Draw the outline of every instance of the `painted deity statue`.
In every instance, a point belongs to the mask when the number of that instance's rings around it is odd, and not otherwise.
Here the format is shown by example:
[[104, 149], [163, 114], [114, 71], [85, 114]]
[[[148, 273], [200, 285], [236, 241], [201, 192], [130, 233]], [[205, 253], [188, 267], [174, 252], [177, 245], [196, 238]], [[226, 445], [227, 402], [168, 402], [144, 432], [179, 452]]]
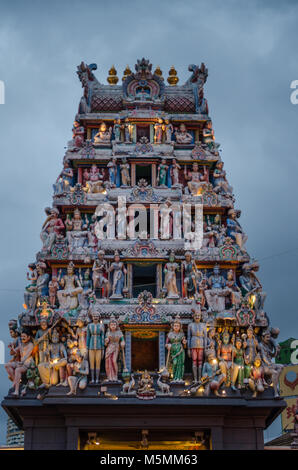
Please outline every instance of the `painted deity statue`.
[[253, 393], [253, 397], [257, 397], [257, 393], [261, 393], [264, 392], [266, 383], [265, 381], [264, 374], [264, 367], [262, 366], [262, 362], [261, 358], [258, 354], [253, 361], [253, 366], [251, 369], [250, 375], [248, 379], [248, 384]]
[[47, 361], [48, 350], [50, 342], [50, 333], [51, 331], [48, 326], [48, 322], [47, 319], [43, 318], [40, 322], [40, 327], [37, 331], [34, 340], [34, 344], [39, 346], [38, 347], [38, 359], [35, 361], [38, 363], [42, 363]]
[[161, 119], [159, 119], [157, 123], [154, 126], [154, 141], [157, 145], [158, 144], [162, 143], [163, 129], [163, 120]]
[[115, 142], [120, 142], [121, 140], [121, 127], [122, 129], [121, 121], [122, 120], [118, 119], [114, 121], [113, 130], [114, 136], [115, 138]]
[[88, 238], [87, 233], [88, 221], [85, 217], [85, 221], [84, 221], [78, 208], [75, 208], [72, 219], [68, 213], [65, 223], [66, 229], [67, 229], [66, 236], [68, 243], [68, 248], [70, 253], [78, 253], [80, 254], [84, 252], [84, 247], [86, 244]]
[[49, 214], [46, 220], [43, 225], [41, 234], [40, 236], [43, 243], [43, 250], [49, 252], [50, 252], [57, 238], [62, 236], [64, 229], [64, 225], [62, 220], [59, 216], [59, 211], [56, 207], [49, 210]]
[[84, 141], [84, 137], [85, 131], [83, 125], [82, 127], [78, 121], [75, 121], [73, 125], [72, 132], [73, 130], [73, 142], [75, 147], [77, 148], [82, 147]]
[[208, 181], [208, 172], [207, 167], [204, 166], [204, 170], [203, 168], [204, 173], [203, 174], [199, 171], [199, 167], [197, 163], [193, 163], [192, 167], [192, 171], [185, 173], [185, 176], [186, 180], [189, 180], [187, 184], [188, 189], [191, 195], [194, 196], [200, 195], [204, 187]]
[[209, 396], [213, 392], [217, 397], [220, 384], [220, 380], [218, 362], [215, 353], [211, 350], [206, 351], [206, 356], [202, 371], [202, 380], [204, 384], [204, 395]]
[[195, 261], [192, 258], [191, 252], [187, 251], [185, 254], [185, 259], [182, 264], [182, 270], [184, 278], [183, 282], [184, 286], [184, 298], [188, 298], [195, 295], [197, 292], [197, 283], [201, 277], [201, 273], [197, 269]]
[[53, 309], [56, 305], [56, 302], [57, 292], [59, 288], [59, 285], [57, 276], [52, 276], [52, 278], [48, 285], [49, 291], [49, 299], [50, 305]]
[[256, 263], [249, 264], [245, 263], [242, 268], [242, 274], [239, 278], [239, 280], [243, 297], [249, 301], [250, 305], [252, 305], [257, 312], [263, 311], [264, 307], [264, 303], [266, 298], [266, 293], [262, 291], [262, 285], [259, 280], [255, 273], [256, 270], [258, 270], [258, 264]]
[[25, 306], [29, 312], [34, 312], [36, 305], [41, 298], [49, 294], [49, 275], [46, 271], [47, 267], [44, 262], [38, 262], [33, 270], [34, 272], [30, 279], [30, 284], [26, 288], [24, 295]]
[[232, 195], [232, 191], [233, 191], [232, 187], [228, 184], [228, 182], [226, 178], [226, 173], [223, 169], [224, 164], [221, 160], [216, 163], [216, 167], [213, 173], [214, 188], [213, 189], [215, 193], [224, 194], [228, 194]]
[[115, 158], [111, 158], [113, 159], [108, 162], [107, 166], [109, 174], [109, 183], [111, 188], [116, 187], [117, 169], [117, 159]]
[[213, 269], [213, 274], [208, 277], [208, 283], [209, 289], [206, 289], [205, 293], [205, 297], [207, 301], [210, 312], [223, 312], [225, 309], [225, 297], [229, 292], [226, 286], [226, 281], [224, 277], [220, 273], [220, 269], [218, 265], [215, 265]]
[[69, 191], [72, 185], [73, 181], [73, 176], [74, 176], [72, 168], [71, 168], [68, 160], [67, 159], [64, 163], [64, 167], [62, 171], [57, 179], [55, 184], [53, 186], [54, 191], [54, 195], [63, 193]]
[[118, 381], [118, 366], [117, 362], [120, 349], [121, 349], [124, 368], [124, 372], [126, 369], [124, 352], [125, 344], [124, 337], [114, 316], [112, 316], [110, 320], [108, 329], [105, 336], [105, 344], [106, 348], [105, 353], [105, 366], [107, 378], [107, 381], [116, 382]]
[[95, 259], [92, 269], [93, 291], [102, 290], [102, 297], [107, 298], [109, 290], [109, 282], [107, 278], [108, 269], [107, 262], [104, 258], [105, 254], [104, 250], [99, 250], [97, 259]]
[[173, 125], [167, 120], [165, 120], [164, 128], [166, 136], [166, 143], [171, 143], [172, 139], [172, 135], [174, 131]]
[[80, 267], [79, 272], [79, 279], [82, 289], [83, 289], [81, 294], [79, 294], [78, 298], [80, 307], [83, 311], [87, 311], [89, 306], [89, 296], [91, 295], [92, 291], [92, 281], [90, 275], [90, 270], [89, 268], [85, 269], [85, 270], [82, 276], [82, 271]]
[[168, 167], [166, 159], [162, 159], [161, 162], [158, 167], [157, 180], [158, 185], [161, 186], [167, 186], [167, 177], [169, 165]]
[[[49, 357], [49, 364], [50, 374], [49, 381], [50, 385], [60, 385], [67, 386], [66, 377], [67, 353], [64, 344], [60, 340], [59, 334], [57, 329], [53, 329], [51, 336], [51, 341], [48, 349]], [[41, 371], [39, 368], [40, 374], [41, 376]]]
[[270, 377], [274, 389], [275, 397], [279, 397], [279, 377], [284, 366], [280, 364], [274, 363], [271, 361], [277, 356], [278, 350], [275, 345], [272, 339], [270, 331], [266, 330], [262, 334], [262, 339], [260, 345], [260, 355], [262, 360], [262, 364], [264, 368], [264, 376]]
[[88, 190], [88, 192], [93, 193], [101, 193], [105, 191], [104, 182], [104, 171], [99, 169], [94, 163], [91, 167], [89, 173], [87, 169], [86, 173], [84, 173], [87, 184]]
[[254, 335], [254, 331], [252, 327], [251, 326], [247, 328], [247, 333], [245, 336], [244, 344], [245, 350], [245, 354], [249, 359], [250, 364], [254, 363], [255, 358], [258, 354], [259, 348], [259, 344], [255, 336]]
[[110, 298], [113, 299], [119, 299], [123, 297], [123, 291], [125, 284], [125, 279], [127, 272], [123, 262], [120, 261], [120, 257], [118, 251], [115, 252], [114, 261], [109, 268], [109, 272], [113, 273], [112, 288], [112, 294]]
[[88, 353], [87, 344], [87, 331], [86, 320], [84, 316], [80, 315], [77, 320], [76, 325], [77, 327], [76, 331], [75, 336], [78, 346], [79, 351], [81, 356], [85, 359], [87, 358], [87, 351]]
[[245, 349], [243, 348], [242, 341], [240, 338], [236, 338], [235, 345], [232, 352], [233, 356], [233, 364], [231, 380], [231, 388], [235, 391], [237, 390], [236, 386], [236, 382], [237, 380], [237, 385], [240, 390], [243, 386], [244, 378], [244, 363]]
[[78, 351], [75, 356], [75, 361], [73, 365], [72, 371], [72, 375], [68, 377], [68, 383], [71, 390], [66, 395], [76, 395], [77, 389], [84, 390], [87, 386], [88, 380], [89, 368], [88, 361]]
[[35, 305], [31, 305], [36, 293], [36, 288], [38, 276], [37, 272], [36, 265], [35, 263], [30, 263], [28, 266], [30, 273], [27, 272], [27, 279], [29, 282], [25, 289], [24, 297], [24, 301], [26, 306], [31, 311], [33, 306]]
[[219, 367], [222, 375], [222, 379], [220, 384], [224, 382], [229, 387], [231, 382], [232, 368], [233, 360], [233, 356], [234, 336], [230, 343], [230, 336], [228, 332], [224, 330], [222, 337], [222, 341], [218, 338], [218, 346], [217, 357], [219, 361]]
[[193, 139], [192, 135], [189, 133], [187, 131], [185, 124], [181, 123], [179, 127], [179, 131], [178, 128], [175, 132], [176, 142], [179, 144], [188, 144], [188, 145], [192, 143]]
[[130, 166], [125, 156], [123, 159], [122, 157], [122, 162], [120, 165], [121, 183], [122, 186], [130, 186], [130, 181], [131, 183], [130, 176]]
[[179, 268], [179, 264], [175, 262], [175, 257], [174, 252], [171, 252], [169, 258], [169, 262], [165, 264], [164, 271], [165, 275], [164, 284], [164, 289], [166, 290], [168, 299], [177, 299], [180, 297], [178, 292], [176, 276], [176, 272]]
[[70, 262], [67, 267], [67, 274], [62, 277], [62, 270], [59, 271], [58, 281], [62, 289], [57, 292], [58, 299], [59, 303], [59, 307], [62, 309], [69, 310], [75, 309], [79, 306], [78, 296], [84, 291], [80, 283], [78, 276], [75, 275], [74, 270], [74, 266], [73, 262]]
[[104, 122], [102, 123], [101, 124], [98, 132], [94, 137], [94, 144], [109, 144], [111, 140], [112, 128], [112, 127], [107, 128], [106, 124]]
[[204, 354], [204, 350], [207, 345], [207, 328], [205, 323], [201, 322], [202, 318], [202, 314], [200, 310], [193, 310], [193, 320], [188, 326], [188, 335], [187, 339], [188, 349], [188, 356], [192, 358], [192, 366], [194, 382], [196, 382], [201, 379]]
[[89, 323], [87, 327], [87, 348], [89, 352], [89, 360], [91, 375], [91, 384], [95, 383], [99, 383], [100, 370], [101, 362], [103, 356], [104, 346], [104, 325], [99, 321], [100, 319], [99, 313], [95, 312], [92, 315], [92, 323]]
[[125, 143], [131, 143], [131, 136], [133, 127], [130, 123], [129, 125], [129, 122], [126, 118], [125, 122], [124, 127]]
[[230, 209], [228, 212], [227, 223], [226, 221], [227, 227], [226, 235], [229, 237], [238, 245], [240, 249], [245, 249], [244, 246], [247, 239], [246, 235], [243, 231], [241, 226], [237, 220], [238, 214], [238, 212], [234, 209]]
[[181, 322], [179, 317], [176, 317], [167, 336], [166, 343], [166, 347], [168, 350], [168, 356], [172, 366], [172, 373], [173, 377], [172, 382], [177, 382], [175, 383], [183, 382], [184, 370], [185, 354], [184, 350], [187, 344], [187, 340], [186, 339], [183, 331]]
[[181, 166], [178, 164], [176, 159], [173, 159], [172, 162], [170, 169], [171, 183], [172, 187], [179, 186], [179, 173], [181, 169]]
[[212, 130], [212, 121], [210, 120], [208, 120], [203, 130], [203, 143], [210, 148], [212, 148], [215, 140], [213, 128]]
[[23, 374], [25, 374], [30, 366], [31, 362], [31, 358], [33, 350], [33, 345], [29, 331], [24, 329], [21, 334], [21, 340], [19, 344], [14, 348], [13, 346], [10, 348], [13, 355], [19, 359], [16, 361], [11, 361], [5, 364], [5, 368], [8, 374], [9, 379], [13, 382], [13, 396], [19, 396], [20, 385]]
[[231, 306], [237, 309], [239, 306], [241, 302], [241, 291], [237, 284], [235, 280], [234, 272], [231, 268], [227, 273], [226, 289], [229, 291], [230, 300]]

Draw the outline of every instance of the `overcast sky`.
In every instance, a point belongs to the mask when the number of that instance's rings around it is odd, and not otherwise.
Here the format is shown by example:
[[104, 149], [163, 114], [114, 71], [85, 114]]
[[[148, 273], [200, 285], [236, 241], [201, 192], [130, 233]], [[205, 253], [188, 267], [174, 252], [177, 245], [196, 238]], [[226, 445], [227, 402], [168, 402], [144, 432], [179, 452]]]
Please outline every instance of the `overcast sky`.
[[[53, 1], [49, 2], [0, 0], [0, 80], [4, 81], [6, 89], [6, 103], [0, 106], [0, 149], [1, 161], [0, 184], [1, 236], [0, 296], [1, 302], [0, 339], [8, 343], [7, 321], [21, 312], [27, 267], [41, 246], [39, 235], [45, 217], [44, 208], [51, 204], [52, 185], [61, 169], [66, 143], [71, 137], [72, 124], [82, 92], [75, 70], [81, 61], [98, 64], [97, 78], [105, 84], [109, 68], [114, 64], [120, 79], [127, 64], [133, 69], [137, 58], [149, 58], [154, 67], [159, 64], [166, 78], [171, 65], [175, 65], [182, 85], [189, 76], [188, 64], [205, 62], [210, 72], [205, 89], [217, 141], [221, 143], [227, 175], [236, 195], [237, 207], [243, 211], [240, 221], [248, 236], [247, 251], [261, 262], [260, 277], [268, 297], [265, 305], [273, 326], [281, 327], [280, 340], [298, 336], [298, 326], [296, 300], [298, 287], [297, 270], [298, 253], [297, 212], [297, 151], [298, 107], [290, 103], [290, 83], [298, 78], [297, 55], [298, 35], [297, 31], [298, 5], [296, 1], [202, 1], [198, 0], [128, 1]], [[0, 365], [0, 397], [4, 396], [9, 386], [4, 367]], [[5, 413], [0, 411], [0, 442], [5, 443]]]

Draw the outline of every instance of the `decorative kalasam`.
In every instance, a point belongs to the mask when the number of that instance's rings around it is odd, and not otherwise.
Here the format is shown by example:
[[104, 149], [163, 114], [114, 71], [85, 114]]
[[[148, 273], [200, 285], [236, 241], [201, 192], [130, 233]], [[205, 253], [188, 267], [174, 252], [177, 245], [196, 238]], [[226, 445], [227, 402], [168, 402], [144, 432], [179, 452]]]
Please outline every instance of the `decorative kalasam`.
[[[137, 61], [134, 73], [127, 65], [120, 86], [114, 65], [109, 72], [107, 85], [100, 84], [94, 74], [97, 66], [81, 63], [77, 72], [83, 87], [83, 93], [61, 170], [54, 184], [53, 207], [46, 207], [46, 219], [41, 230], [42, 247], [35, 261], [29, 264], [24, 297], [24, 310], [17, 319], [9, 322], [11, 341], [9, 346], [11, 358], [5, 366], [12, 384], [11, 395], [30, 394], [33, 398], [61, 385], [60, 393], [74, 397], [84, 394], [87, 387], [98, 386], [101, 382], [116, 395], [134, 396], [145, 401], [163, 395], [169, 398], [184, 393], [199, 400], [201, 396], [211, 395], [223, 397], [244, 395], [248, 397], [279, 396], [278, 381], [282, 366], [273, 362], [279, 350], [276, 341], [279, 330], [271, 327], [264, 306], [266, 295], [256, 274], [260, 265], [248, 255], [245, 246], [247, 237], [238, 220], [241, 213], [234, 205], [235, 199], [219, 152], [204, 92], [208, 71], [204, 64], [189, 66], [190, 78], [181, 86], [174, 66], [170, 68], [167, 86], [160, 69], [144, 58]], [[154, 345], [143, 358], [143, 370], [134, 370], [133, 350], [142, 340]], [[202, 229], [200, 246], [192, 246], [193, 231]], [[189, 213], [190, 234], [185, 223], [184, 204], [192, 207]], [[199, 218], [195, 204], [201, 204], [204, 210]], [[157, 360], [150, 358], [158, 346]]]

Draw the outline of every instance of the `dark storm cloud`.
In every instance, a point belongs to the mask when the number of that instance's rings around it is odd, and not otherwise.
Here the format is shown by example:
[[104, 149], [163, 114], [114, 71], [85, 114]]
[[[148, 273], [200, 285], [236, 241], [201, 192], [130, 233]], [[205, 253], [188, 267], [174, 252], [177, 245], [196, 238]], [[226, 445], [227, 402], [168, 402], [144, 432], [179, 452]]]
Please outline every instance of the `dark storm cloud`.
[[[1, 316], [0, 321], [1, 339], [8, 342], [7, 321], [20, 313], [27, 266], [40, 248], [39, 231], [44, 218], [43, 208], [51, 203], [52, 185], [60, 169], [66, 143], [71, 137], [72, 123], [81, 94], [80, 84], [75, 74], [76, 66], [82, 61], [98, 63], [97, 77], [104, 83], [111, 65], [115, 64], [120, 79], [127, 63], [133, 68], [137, 58], [146, 57], [155, 65], [161, 65], [165, 78], [172, 63], [176, 66], [181, 84], [188, 78], [187, 64], [205, 62], [209, 70], [206, 93], [217, 139], [222, 145], [225, 167], [237, 199], [237, 207], [242, 209], [241, 222], [249, 237], [247, 245], [250, 254], [262, 260], [260, 276], [268, 296], [266, 307], [274, 325], [281, 326], [281, 339], [298, 335], [296, 307], [298, 235], [297, 230], [297, 125], [298, 107], [290, 103], [290, 82], [298, 78], [297, 55], [297, 29], [298, 9], [297, 2], [181, 1], [115, 1], [107, 6], [107, 2], [96, 1], [32, 2], [2, 1], [0, 8], [0, 78], [6, 84], [6, 105], [0, 105], [1, 159], [0, 207], [1, 213], [1, 261], [0, 274]], [[0, 396], [5, 395], [8, 385], [2, 365], [0, 371]], [[277, 254], [291, 249], [296, 250], [282, 256]]]

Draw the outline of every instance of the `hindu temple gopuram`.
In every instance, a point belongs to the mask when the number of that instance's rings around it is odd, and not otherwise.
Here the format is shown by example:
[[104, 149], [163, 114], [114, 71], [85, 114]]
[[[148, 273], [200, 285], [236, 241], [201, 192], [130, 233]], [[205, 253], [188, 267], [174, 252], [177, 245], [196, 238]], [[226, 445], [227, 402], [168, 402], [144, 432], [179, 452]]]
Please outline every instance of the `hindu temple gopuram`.
[[246, 251], [246, 235], [238, 220], [241, 214], [225, 172], [220, 146], [216, 141], [204, 91], [208, 70], [205, 65], [189, 65], [187, 82], [181, 85], [175, 68], [171, 67], [166, 78], [159, 66], [155, 67], [145, 58], [137, 61], [133, 71], [127, 65], [120, 82], [114, 65], [109, 71], [106, 85], [99, 82], [95, 74], [98, 65], [81, 63], [76, 70], [83, 92], [59, 175], [53, 185], [53, 202], [45, 211], [45, 218], [41, 230], [41, 248], [28, 268], [23, 308], [16, 318], [9, 321], [11, 358], [5, 366], [12, 386], [2, 405], [14, 422], [25, 431], [25, 449], [263, 449], [263, 432], [286, 406], [279, 397], [278, 380], [282, 366], [276, 363], [278, 329], [271, 325], [265, 307], [266, 294], [257, 275], [259, 265]]

